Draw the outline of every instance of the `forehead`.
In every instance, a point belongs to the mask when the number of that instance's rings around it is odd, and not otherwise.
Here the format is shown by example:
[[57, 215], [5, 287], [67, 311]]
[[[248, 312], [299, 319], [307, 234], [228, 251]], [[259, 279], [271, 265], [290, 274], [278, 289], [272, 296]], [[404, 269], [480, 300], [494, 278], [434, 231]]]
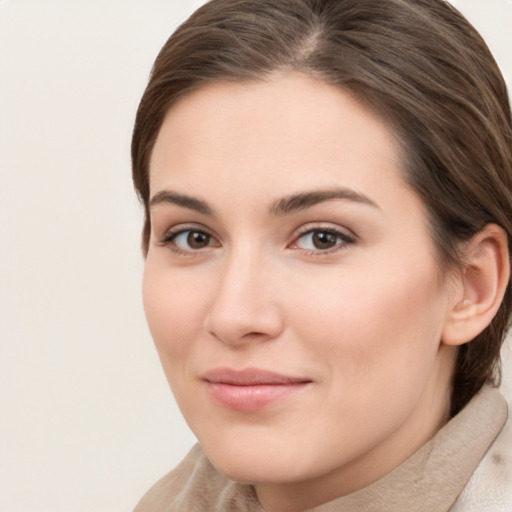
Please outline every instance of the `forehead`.
[[200, 167], [204, 172], [218, 165], [228, 165], [231, 177], [235, 178], [234, 168], [240, 173], [257, 168], [262, 172], [264, 166], [272, 168], [274, 174], [284, 167], [298, 178], [299, 174], [310, 174], [312, 179], [320, 166], [360, 168], [372, 160], [377, 172], [384, 162], [396, 170], [401, 166], [401, 155], [393, 130], [371, 111], [362, 105], [347, 92], [299, 74], [286, 74], [266, 81], [237, 84], [209, 84], [181, 98], [168, 112], [157, 138], [150, 165], [151, 182], [158, 180], [162, 172], [172, 170], [177, 173], [185, 164], [187, 168]]
[[239, 194], [273, 197], [308, 188], [343, 186], [365, 193], [406, 186], [401, 174], [402, 156], [394, 132], [382, 119], [360, 103], [349, 93], [300, 74], [286, 74], [264, 81], [239, 84], [218, 83], [205, 86], [183, 97], [168, 112], [155, 143], [150, 166], [150, 187], [152, 195], [165, 188], [179, 189], [183, 192], [191, 190], [200, 195], [220, 193], [227, 197], [230, 189]]

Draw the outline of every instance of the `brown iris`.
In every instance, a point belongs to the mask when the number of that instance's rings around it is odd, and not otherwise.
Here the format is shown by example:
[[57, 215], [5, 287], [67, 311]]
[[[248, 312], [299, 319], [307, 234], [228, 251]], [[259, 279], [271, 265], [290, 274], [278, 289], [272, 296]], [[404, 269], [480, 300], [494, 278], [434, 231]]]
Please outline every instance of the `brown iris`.
[[191, 231], [187, 237], [187, 243], [191, 249], [201, 249], [206, 247], [210, 244], [211, 236], [205, 233], [197, 231]]
[[325, 250], [329, 249], [333, 247], [337, 244], [338, 238], [336, 234], [325, 231], [317, 231], [313, 233], [312, 239], [313, 245], [320, 250]]

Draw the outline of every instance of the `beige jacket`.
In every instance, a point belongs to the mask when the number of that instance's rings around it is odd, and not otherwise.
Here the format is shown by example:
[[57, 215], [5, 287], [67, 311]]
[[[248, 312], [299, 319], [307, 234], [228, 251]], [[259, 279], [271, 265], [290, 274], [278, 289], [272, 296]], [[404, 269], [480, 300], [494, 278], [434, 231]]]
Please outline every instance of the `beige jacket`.
[[[512, 463], [505, 454], [511, 452], [502, 448], [512, 442], [512, 426], [510, 421], [504, 429], [507, 418], [507, 406], [499, 391], [486, 386], [469, 404], [428, 442], [408, 459], [389, 474], [366, 488], [303, 512], [512, 512]], [[257, 499], [252, 486], [239, 484], [229, 480], [217, 471], [208, 460], [198, 444], [177, 467], [153, 486], [137, 505], [134, 512], [264, 512]]]

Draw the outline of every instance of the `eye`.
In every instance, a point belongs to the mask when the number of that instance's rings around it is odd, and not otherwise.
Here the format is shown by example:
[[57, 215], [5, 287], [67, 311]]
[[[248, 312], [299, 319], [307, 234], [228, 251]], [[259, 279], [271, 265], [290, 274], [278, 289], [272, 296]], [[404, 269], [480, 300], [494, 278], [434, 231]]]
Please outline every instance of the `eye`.
[[293, 242], [292, 247], [307, 251], [322, 252], [331, 252], [340, 249], [348, 244], [354, 243], [354, 238], [333, 229], [319, 229], [311, 229], [298, 236], [294, 243]]
[[174, 252], [181, 253], [189, 253], [199, 251], [206, 248], [218, 246], [218, 243], [212, 235], [204, 231], [196, 229], [180, 229], [180, 230], [172, 232], [166, 234], [165, 238], [161, 241], [162, 245], [169, 246]]

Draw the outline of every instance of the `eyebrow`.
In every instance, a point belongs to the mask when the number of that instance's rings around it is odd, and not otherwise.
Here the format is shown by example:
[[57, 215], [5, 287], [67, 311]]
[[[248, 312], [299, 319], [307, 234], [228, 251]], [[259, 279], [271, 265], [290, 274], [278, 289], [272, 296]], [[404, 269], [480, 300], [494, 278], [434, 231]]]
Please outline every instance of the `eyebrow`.
[[[280, 216], [307, 209], [321, 203], [332, 200], [344, 200], [370, 206], [375, 208], [380, 209], [378, 205], [367, 196], [349, 188], [341, 187], [333, 187], [335, 188], [322, 189], [302, 192], [284, 197], [275, 201], [270, 208], [270, 213], [276, 216]], [[167, 190], [163, 190], [155, 194], [150, 200], [150, 207], [160, 204], [172, 204], [192, 210], [204, 215], [213, 216], [215, 211], [204, 201], [189, 195], [182, 194]]]
[[332, 188], [301, 192], [285, 197], [275, 201], [270, 210], [272, 214], [277, 216], [284, 215], [298, 211], [304, 210], [321, 203], [332, 200], [344, 200], [370, 206], [379, 209], [381, 208], [371, 199], [365, 195], [358, 192], [352, 189], [343, 187], [336, 187]]
[[149, 204], [152, 206], [165, 203], [170, 204], [174, 204], [197, 212], [206, 215], [212, 216], [214, 213], [211, 207], [206, 202], [191, 196], [166, 190], [163, 190], [154, 195], [151, 199]]

